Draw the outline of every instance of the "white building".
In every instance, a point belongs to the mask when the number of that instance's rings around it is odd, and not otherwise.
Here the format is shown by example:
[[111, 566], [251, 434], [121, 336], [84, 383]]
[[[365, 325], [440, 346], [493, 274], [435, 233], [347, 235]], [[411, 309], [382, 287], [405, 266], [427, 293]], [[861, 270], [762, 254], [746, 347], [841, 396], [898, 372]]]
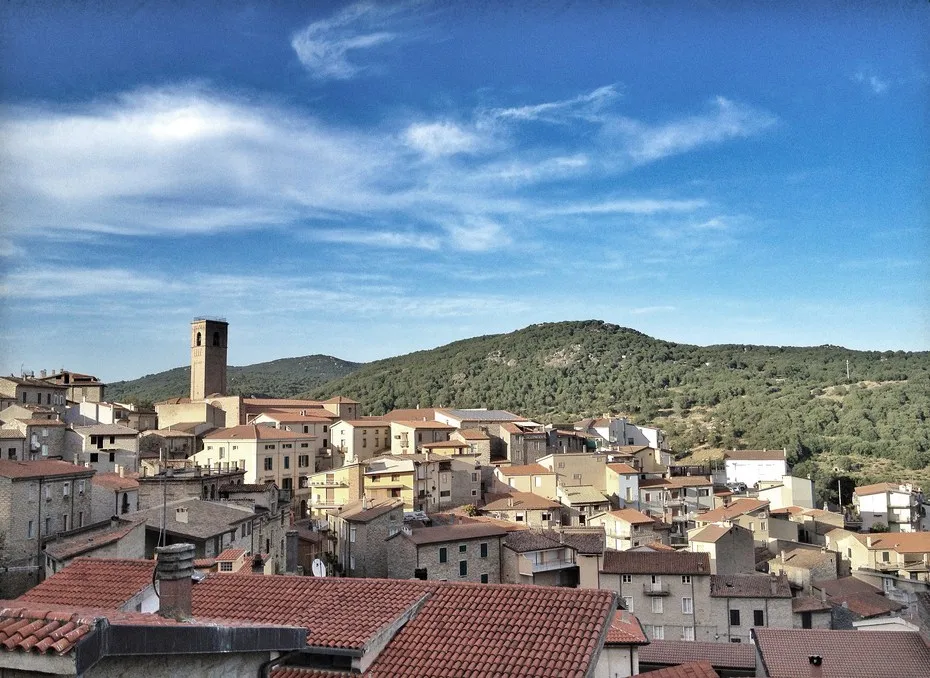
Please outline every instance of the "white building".
[[923, 494], [911, 485], [884, 482], [855, 488], [853, 500], [862, 521], [862, 531], [868, 531], [876, 523], [885, 523], [888, 532], [909, 532], [930, 530], [929, 506], [925, 504]]
[[611, 446], [646, 446], [656, 449], [667, 449], [666, 436], [660, 429], [634, 425], [624, 418], [611, 417], [585, 419], [573, 424], [576, 430], [599, 437], [602, 445]]
[[759, 499], [768, 501], [771, 510], [775, 510], [793, 506], [809, 509], [815, 508], [814, 502], [813, 482], [807, 478], [799, 478], [787, 475], [777, 482], [761, 481], [758, 494]]
[[786, 450], [737, 450], [729, 451], [724, 454], [727, 483], [744, 483], [747, 487], [751, 487], [762, 481], [781, 482], [782, 478], [787, 475]]

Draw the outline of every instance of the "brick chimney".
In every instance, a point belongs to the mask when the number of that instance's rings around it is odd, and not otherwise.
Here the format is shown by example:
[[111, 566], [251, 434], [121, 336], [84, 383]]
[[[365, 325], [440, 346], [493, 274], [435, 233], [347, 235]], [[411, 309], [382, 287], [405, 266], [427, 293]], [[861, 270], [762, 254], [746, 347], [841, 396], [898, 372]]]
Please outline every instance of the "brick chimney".
[[192, 544], [183, 543], [156, 548], [156, 577], [160, 602], [158, 615], [177, 620], [190, 618], [192, 602], [192, 579], [195, 548]]

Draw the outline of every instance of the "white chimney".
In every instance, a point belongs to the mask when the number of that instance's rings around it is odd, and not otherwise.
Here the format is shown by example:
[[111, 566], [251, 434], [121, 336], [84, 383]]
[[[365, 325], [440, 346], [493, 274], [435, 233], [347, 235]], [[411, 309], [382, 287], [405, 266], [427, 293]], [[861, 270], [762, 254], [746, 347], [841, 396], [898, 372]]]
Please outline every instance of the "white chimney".
[[177, 507], [176, 510], [176, 514], [175, 518], [177, 522], [185, 524], [189, 523], [188, 507]]
[[867, 536], [866, 543], [867, 541], [867, 546], [868, 548], [872, 548], [873, 542], [872, 536]]

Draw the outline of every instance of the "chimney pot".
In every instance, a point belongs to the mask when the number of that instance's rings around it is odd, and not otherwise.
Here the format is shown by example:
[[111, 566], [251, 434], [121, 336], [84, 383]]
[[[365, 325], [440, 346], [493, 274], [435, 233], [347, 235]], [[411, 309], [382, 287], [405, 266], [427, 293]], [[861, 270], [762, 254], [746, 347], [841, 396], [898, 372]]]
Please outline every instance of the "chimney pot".
[[160, 606], [157, 614], [161, 616], [178, 620], [191, 618], [191, 589], [195, 548], [193, 544], [182, 543], [169, 546], [156, 548], [156, 568], [155, 575], [159, 585]]
[[176, 510], [176, 514], [175, 518], [177, 522], [185, 524], [189, 524], [189, 515], [187, 507], [177, 507]]

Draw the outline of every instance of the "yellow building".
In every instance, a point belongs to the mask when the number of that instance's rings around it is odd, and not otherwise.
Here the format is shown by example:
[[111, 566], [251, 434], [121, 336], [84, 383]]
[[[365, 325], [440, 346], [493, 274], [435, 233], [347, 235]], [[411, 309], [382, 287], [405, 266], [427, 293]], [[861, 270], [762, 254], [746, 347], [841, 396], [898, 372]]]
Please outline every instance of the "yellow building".
[[298, 489], [300, 495], [297, 501], [300, 516], [325, 517], [328, 511], [337, 510], [350, 503], [360, 500], [363, 494], [365, 465], [360, 463], [353, 463], [336, 469], [308, 475]]
[[389, 450], [391, 446], [390, 435], [390, 423], [379, 418], [343, 419], [333, 424], [331, 428], [332, 446], [343, 454], [346, 462], [350, 463], [367, 460]]

